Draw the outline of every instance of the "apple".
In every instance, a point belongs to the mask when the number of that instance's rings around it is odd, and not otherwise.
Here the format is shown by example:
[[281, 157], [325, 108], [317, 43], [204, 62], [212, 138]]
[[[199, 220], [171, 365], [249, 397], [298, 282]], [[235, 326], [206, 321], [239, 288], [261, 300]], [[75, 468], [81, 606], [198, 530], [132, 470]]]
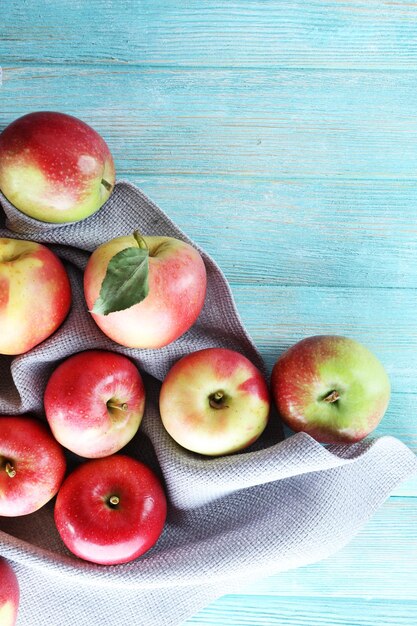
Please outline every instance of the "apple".
[[66, 317], [71, 305], [71, 288], [65, 268], [57, 256], [47, 247], [32, 241], [19, 240], [0, 237], [0, 354], [13, 355], [25, 353], [48, 337], [59, 327]]
[[277, 359], [272, 371], [271, 390], [275, 403], [284, 423], [296, 432], [303, 431], [322, 443], [350, 443], [360, 441], [376, 428], [386, 411], [390, 397], [390, 384], [388, 376], [382, 364], [373, 353], [360, 343], [350, 338], [336, 335], [320, 335], [303, 339], [291, 347]]
[[117, 343], [132, 348], [160, 348], [172, 342], [188, 330], [195, 322], [203, 306], [206, 292], [206, 272], [204, 262], [197, 250], [187, 243], [171, 237], [157, 236], [139, 237], [135, 234], [116, 238], [99, 246], [91, 255], [84, 272], [84, 289], [87, 305], [95, 321], [104, 334]]
[[147, 551], [155, 544], [162, 532], [165, 522], [167, 510], [167, 503], [163, 488], [155, 474], [143, 463], [124, 455], [114, 455], [100, 459], [90, 460], [79, 466], [66, 478], [57, 496], [54, 516], [57, 529], [64, 543], [71, 552], [80, 558], [95, 563], [107, 565], [123, 563], [133, 560]]
[[46, 425], [30, 416], [1, 416], [0, 421], [0, 516], [14, 517], [31, 513], [37, 510], [53, 498], [61, 484], [66, 470], [66, 462], [62, 448], [50, 433]]
[[44, 222], [62, 223], [81, 220], [96, 212], [110, 196], [115, 182], [115, 170], [112, 156], [103, 138], [92, 128], [82, 121], [72, 116], [57, 112], [41, 111], [27, 114], [17, 119], [4, 129], [0, 136], [0, 189], [6, 197], [15, 207], [28, 216]]
[[20, 594], [19, 586], [17, 578], [10, 564], [4, 559], [0, 557], [0, 622], [1, 626], [15, 626], [17, 618]]
[[257, 440], [265, 428], [268, 420], [270, 404], [267, 384], [260, 371], [243, 355], [233, 350], [222, 348], [207, 348], [188, 354], [175, 363], [168, 373], [161, 387], [159, 402], [160, 412], [163, 424], [167, 431], [176, 442], [188, 450], [205, 455], [215, 456], [229, 454], [247, 447]]
[[96, 458], [111, 455], [119, 450], [130, 441], [137, 431], [143, 416], [145, 401], [145, 390], [141, 376], [135, 365], [125, 356], [110, 351], [90, 350], [70, 356], [57, 367], [48, 380], [44, 396], [44, 406], [47, 420], [54, 436], [62, 445], [78, 455], [89, 458]]

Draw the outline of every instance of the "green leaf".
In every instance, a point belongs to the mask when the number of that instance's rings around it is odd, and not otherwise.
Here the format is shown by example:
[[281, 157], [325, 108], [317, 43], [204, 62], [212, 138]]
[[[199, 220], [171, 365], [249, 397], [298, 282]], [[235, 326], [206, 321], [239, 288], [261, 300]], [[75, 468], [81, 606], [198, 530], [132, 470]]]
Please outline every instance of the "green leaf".
[[108, 265], [105, 277], [102, 283], [99, 296], [94, 305], [92, 311], [99, 314], [106, 315], [113, 312], [124, 310], [140, 302], [145, 299], [149, 292], [149, 284], [148, 280], [149, 270], [149, 253], [147, 249], [136, 247], [129, 247], [117, 253], [112, 257]]

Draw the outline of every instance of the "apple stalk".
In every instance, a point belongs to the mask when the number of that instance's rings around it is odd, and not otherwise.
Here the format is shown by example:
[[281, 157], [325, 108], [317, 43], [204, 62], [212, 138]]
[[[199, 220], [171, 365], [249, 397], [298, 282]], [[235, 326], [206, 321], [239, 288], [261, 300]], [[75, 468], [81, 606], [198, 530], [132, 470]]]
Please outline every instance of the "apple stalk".
[[124, 402], [125, 403], [120, 403], [120, 404], [119, 404], [111, 401], [107, 402], [107, 408], [113, 410], [120, 410], [126, 412], [128, 409], [128, 404]]
[[110, 508], [115, 508], [119, 505], [120, 501], [119, 497], [115, 495], [112, 495], [109, 499], [108, 501]]
[[105, 179], [101, 179], [101, 184], [104, 186], [107, 191], [111, 191], [113, 186], [113, 185], [106, 180]]
[[16, 475], [16, 471], [13, 465], [8, 461], [5, 465], [5, 470], [7, 474], [10, 478], [14, 478]]
[[221, 390], [219, 390], [209, 395], [209, 403], [211, 408], [219, 410], [220, 409], [224, 408], [228, 408], [228, 405], [226, 404], [227, 398], [226, 394]]
[[333, 403], [337, 402], [340, 398], [340, 395], [338, 391], [336, 390], [332, 390], [324, 399], [325, 402], [330, 404]]

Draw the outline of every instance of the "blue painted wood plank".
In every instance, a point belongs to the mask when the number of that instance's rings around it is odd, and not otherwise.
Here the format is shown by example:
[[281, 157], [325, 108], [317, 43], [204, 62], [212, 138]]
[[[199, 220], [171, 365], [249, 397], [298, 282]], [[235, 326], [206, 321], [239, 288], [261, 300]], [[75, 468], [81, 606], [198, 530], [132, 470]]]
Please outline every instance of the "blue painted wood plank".
[[21, 2], [4, 2], [2, 8], [4, 58], [12, 65], [22, 62], [76, 63], [113, 64], [152, 64], [158, 66], [255, 67], [352, 68], [416, 68], [417, 5], [407, 0], [384, 2], [377, 0], [346, 0], [342, 2], [315, 0], [244, 0], [181, 0], [125, 0], [122, 4], [97, 0], [62, 0], [40, 3], [36, 0]]
[[186, 70], [157, 70], [132, 68], [12, 67], [4, 66], [0, 125], [4, 125], [19, 114], [36, 108], [62, 110], [80, 116], [103, 133], [114, 153], [119, 174], [160, 176], [164, 174], [212, 177], [254, 177], [272, 179], [327, 178], [415, 180], [417, 169], [417, 135], [416, 74], [412, 72], [326, 71], [314, 72], [296, 71]]
[[254, 597], [242, 596], [226, 596], [217, 602], [212, 604], [190, 620], [184, 623], [188, 626], [200, 624], [206, 626], [374, 626], [415, 626], [417, 618], [417, 602], [361, 600], [337, 599], [309, 599], [304, 603], [297, 598], [285, 599], [259, 595]]

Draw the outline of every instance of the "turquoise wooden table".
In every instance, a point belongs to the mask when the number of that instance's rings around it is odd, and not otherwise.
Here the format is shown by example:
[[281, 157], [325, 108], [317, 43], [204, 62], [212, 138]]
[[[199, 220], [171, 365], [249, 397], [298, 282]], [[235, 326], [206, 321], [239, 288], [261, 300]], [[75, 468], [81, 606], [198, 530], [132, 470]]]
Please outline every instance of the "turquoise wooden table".
[[[363, 342], [381, 358], [392, 380], [392, 402], [377, 434], [393, 434], [417, 452], [417, 4], [409, 0], [390, 2], [375, 0], [231, 0], [126, 0], [122, 3], [105, 0], [9, 0], [2, 3], [0, 20], [3, 84], [0, 90], [0, 129], [25, 112], [44, 109], [65, 111], [91, 123], [107, 140], [115, 158], [118, 176], [136, 183], [217, 260], [229, 280], [242, 318], [270, 367], [283, 350], [306, 335], [329, 333], [346, 334]], [[237, 594], [220, 598], [186, 623], [215, 626], [278, 625], [414, 626], [417, 622], [417, 478], [403, 483], [349, 545], [327, 561], [255, 582]]]

